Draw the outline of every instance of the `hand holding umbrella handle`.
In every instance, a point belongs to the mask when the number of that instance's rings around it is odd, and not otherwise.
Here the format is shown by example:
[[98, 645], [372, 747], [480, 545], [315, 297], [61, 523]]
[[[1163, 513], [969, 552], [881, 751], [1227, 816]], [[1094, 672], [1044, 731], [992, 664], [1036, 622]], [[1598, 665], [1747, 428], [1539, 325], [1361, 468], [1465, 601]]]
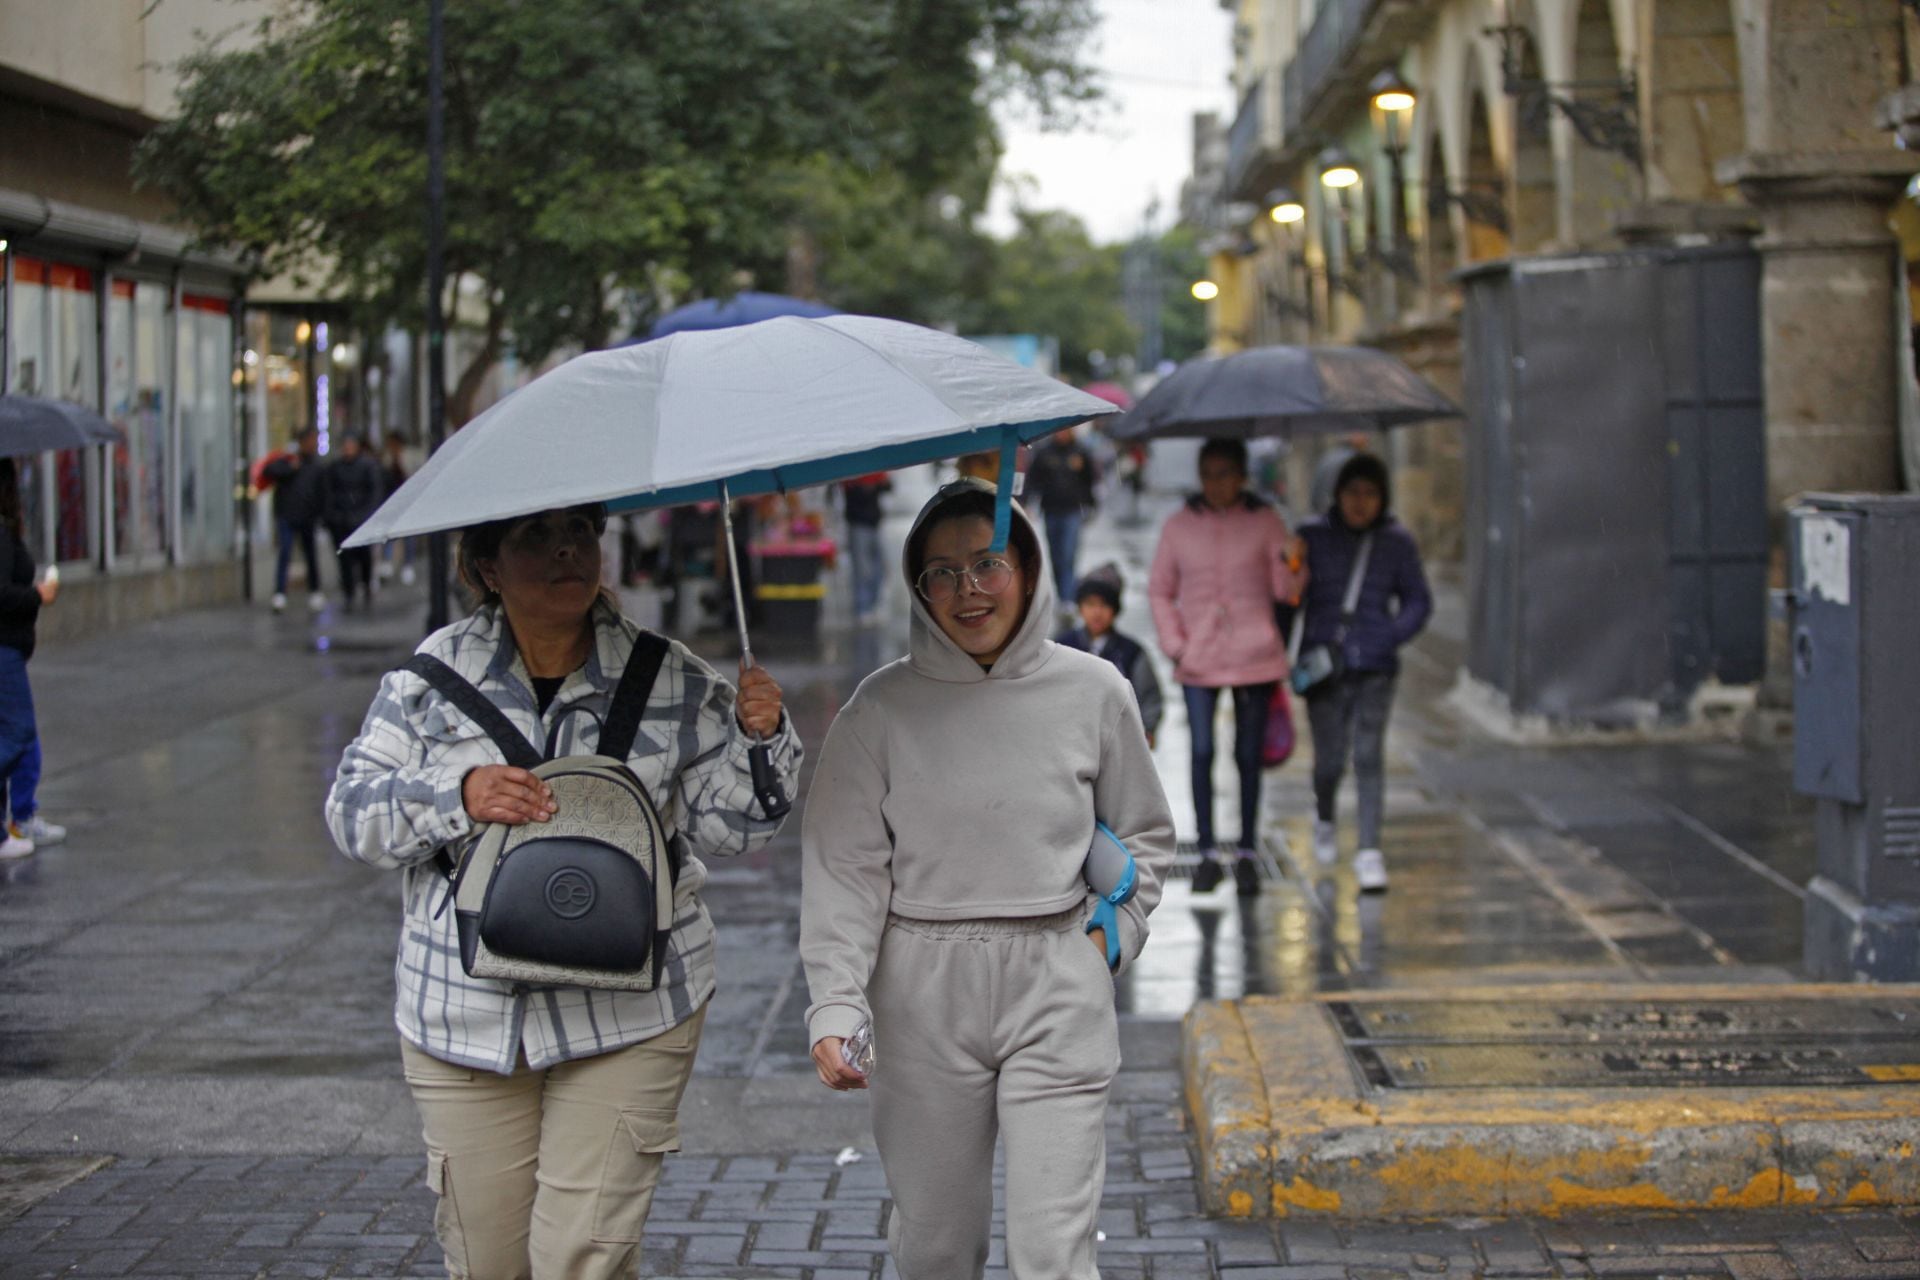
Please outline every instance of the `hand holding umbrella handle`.
[[791, 801], [784, 793], [772, 761], [770, 747], [765, 741], [753, 743], [749, 751], [749, 762], [754, 795], [768, 821], [779, 821], [791, 811]]

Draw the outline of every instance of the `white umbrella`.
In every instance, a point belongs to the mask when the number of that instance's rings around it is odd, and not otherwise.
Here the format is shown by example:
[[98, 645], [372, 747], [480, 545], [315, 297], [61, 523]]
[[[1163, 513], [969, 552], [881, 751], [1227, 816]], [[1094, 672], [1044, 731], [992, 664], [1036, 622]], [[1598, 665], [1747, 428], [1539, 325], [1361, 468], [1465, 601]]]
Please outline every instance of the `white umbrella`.
[[578, 356], [498, 403], [457, 432], [345, 542], [353, 547], [592, 502], [628, 511], [717, 499], [728, 516], [727, 539], [743, 657], [751, 662], [728, 504], [732, 497], [780, 492], [981, 450], [999, 449], [1002, 474], [994, 546], [1006, 545], [1016, 446], [1079, 421], [1116, 412], [1115, 406], [948, 334], [902, 322], [859, 316], [812, 318], [783, 317], [728, 329], [678, 332], [661, 340]]

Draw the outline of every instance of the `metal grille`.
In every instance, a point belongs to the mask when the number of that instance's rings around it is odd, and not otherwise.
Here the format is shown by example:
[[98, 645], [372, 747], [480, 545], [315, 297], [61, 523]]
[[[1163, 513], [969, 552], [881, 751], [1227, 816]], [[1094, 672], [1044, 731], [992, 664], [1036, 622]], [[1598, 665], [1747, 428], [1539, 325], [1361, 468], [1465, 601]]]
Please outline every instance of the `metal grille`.
[[[1183, 841], [1177, 844], [1175, 860], [1168, 873], [1167, 880], [1191, 880], [1194, 870], [1201, 861], [1196, 843]], [[1263, 881], [1279, 881], [1285, 878], [1270, 841], [1263, 841], [1262, 846], [1255, 854], [1255, 863]], [[1232, 849], [1218, 851], [1223, 862], [1236, 856]]]
[[1630, 1087], [1856, 1085], [1920, 1079], [1920, 999], [1803, 999], [1719, 1001], [1664, 1000], [1330, 1002], [1326, 1005], [1360, 1074], [1375, 1088]]

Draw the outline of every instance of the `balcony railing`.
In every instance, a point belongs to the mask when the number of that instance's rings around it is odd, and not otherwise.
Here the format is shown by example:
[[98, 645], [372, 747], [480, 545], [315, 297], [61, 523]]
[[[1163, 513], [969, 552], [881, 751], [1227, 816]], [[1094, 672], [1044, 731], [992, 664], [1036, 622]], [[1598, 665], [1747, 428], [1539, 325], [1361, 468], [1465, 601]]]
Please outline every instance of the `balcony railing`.
[[1261, 100], [1270, 73], [1262, 73], [1249, 87], [1242, 99], [1229, 131], [1225, 180], [1225, 190], [1230, 193], [1235, 192], [1253, 163], [1261, 142], [1262, 117]]
[[1253, 199], [1272, 176], [1271, 167], [1278, 160], [1283, 144], [1279, 96], [1281, 83], [1274, 71], [1261, 74], [1247, 89], [1229, 131], [1224, 193], [1228, 199]]
[[1310, 117], [1326, 93], [1339, 78], [1350, 55], [1354, 52], [1374, 15], [1384, 0], [1324, 0], [1313, 24], [1283, 73], [1285, 115], [1291, 129]]

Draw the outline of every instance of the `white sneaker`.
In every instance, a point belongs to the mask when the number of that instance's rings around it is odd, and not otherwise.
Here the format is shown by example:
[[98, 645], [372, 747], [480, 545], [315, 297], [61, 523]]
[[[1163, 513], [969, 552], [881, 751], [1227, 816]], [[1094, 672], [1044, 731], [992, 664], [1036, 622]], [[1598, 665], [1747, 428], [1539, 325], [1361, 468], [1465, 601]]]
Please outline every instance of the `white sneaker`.
[[273, 612], [279, 613], [284, 611], [288, 603], [286, 594], [279, 592], [275, 592], [271, 599], [271, 605]]
[[1358, 888], [1363, 892], [1382, 892], [1387, 889], [1388, 879], [1383, 854], [1378, 848], [1361, 849], [1354, 857], [1354, 872]]
[[308, 607], [311, 612], [319, 612], [325, 607], [326, 599], [323, 593], [315, 591], [308, 596]]
[[1338, 859], [1337, 827], [1335, 822], [1315, 819], [1313, 831], [1313, 854], [1316, 861], [1321, 867], [1331, 867]]
[[4, 840], [0, 840], [0, 860], [7, 860], [23, 858], [32, 855], [35, 851], [35, 843], [31, 840], [9, 834]]
[[10, 836], [25, 839], [37, 846], [47, 846], [59, 843], [65, 839], [67, 834], [67, 828], [46, 821], [42, 815], [36, 814], [24, 823], [10, 823], [8, 829]]

